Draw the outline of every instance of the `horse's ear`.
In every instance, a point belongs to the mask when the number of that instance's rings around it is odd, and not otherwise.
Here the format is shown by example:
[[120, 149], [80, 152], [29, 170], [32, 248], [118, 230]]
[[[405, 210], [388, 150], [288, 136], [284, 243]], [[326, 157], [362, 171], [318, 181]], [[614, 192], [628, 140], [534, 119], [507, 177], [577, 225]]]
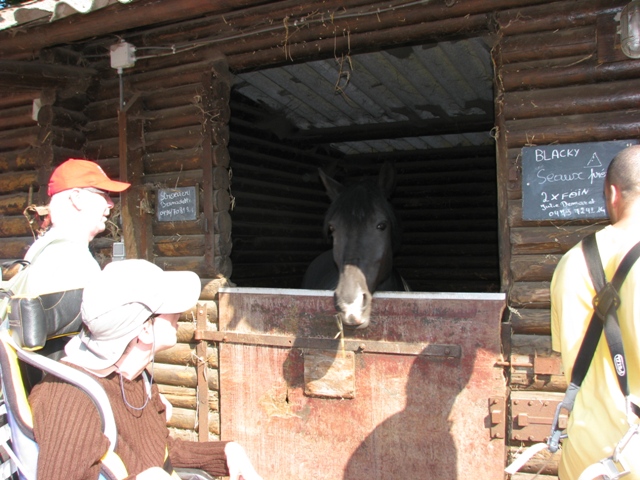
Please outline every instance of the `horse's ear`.
[[389, 162], [385, 161], [380, 170], [378, 178], [378, 185], [381, 190], [386, 198], [390, 197], [395, 188], [396, 178], [395, 169], [393, 165]]
[[343, 189], [343, 185], [335, 180], [324, 173], [322, 169], [319, 168], [318, 170], [321, 179], [325, 187], [327, 193], [331, 200], [333, 201], [339, 196]]

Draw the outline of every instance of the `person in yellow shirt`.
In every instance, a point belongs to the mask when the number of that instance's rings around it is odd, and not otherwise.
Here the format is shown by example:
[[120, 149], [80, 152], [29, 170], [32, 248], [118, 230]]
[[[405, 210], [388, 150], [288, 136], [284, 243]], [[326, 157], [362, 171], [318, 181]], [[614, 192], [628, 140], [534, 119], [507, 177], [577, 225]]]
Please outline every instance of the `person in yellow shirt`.
[[[568, 438], [563, 442], [559, 473], [559, 480], [577, 480], [586, 468], [612, 455], [616, 446], [629, 429], [630, 423], [639, 423], [639, 419], [632, 414], [627, 415], [625, 398], [618, 383], [608, 344], [602, 335], [570, 416], [567, 430]], [[613, 159], [607, 171], [604, 188], [605, 201], [611, 224], [597, 233], [596, 238], [606, 277], [610, 281], [624, 256], [640, 239], [640, 145], [634, 145], [623, 150]], [[593, 313], [592, 301], [596, 292], [592, 284], [580, 242], [565, 254], [555, 270], [551, 284], [551, 314], [552, 348], [561, 353], [565, 375], [569, 382], [579, 349]], [[640, 260], [631, 269], [619, 292], [621, 300], [618, 315], [628, 369], [630, 399], [637, 404], [640, 390]], [[622, 460], [631, 473], [624, 480], [640, 480], [640, 435], [636, 434], [621, 456]]]

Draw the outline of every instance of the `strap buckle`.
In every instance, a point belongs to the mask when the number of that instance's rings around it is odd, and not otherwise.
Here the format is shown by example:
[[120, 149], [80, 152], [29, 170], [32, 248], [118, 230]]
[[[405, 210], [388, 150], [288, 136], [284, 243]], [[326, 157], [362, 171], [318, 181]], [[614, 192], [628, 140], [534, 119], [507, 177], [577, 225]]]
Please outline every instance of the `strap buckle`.
[[620, 462], [620, 456], [631, 440], [632, 440], [633, 436], [639, 433], [640, 424], [634, 424], [630, 426], [630, 427], [622, 438], [615, 447], [614, 452], [611, 458], [615, 462]]
[[623, 471], [618, 470], [616, 463], [612, 457], [608, 457], [586, 468], [581, 474], [578, 480], [593, 480], [597, 479], [612, 480], [617, 480], [631, 472], [622, 464]]
[[611, 282], [607, 282], [601, 290], [597, 292], [592, 302], [593, 304], [594, 310], [599, 318], [604, 322], [608, 313], [612, 308], [616, 311], [620, 303], [620, 298], [616, 289]]

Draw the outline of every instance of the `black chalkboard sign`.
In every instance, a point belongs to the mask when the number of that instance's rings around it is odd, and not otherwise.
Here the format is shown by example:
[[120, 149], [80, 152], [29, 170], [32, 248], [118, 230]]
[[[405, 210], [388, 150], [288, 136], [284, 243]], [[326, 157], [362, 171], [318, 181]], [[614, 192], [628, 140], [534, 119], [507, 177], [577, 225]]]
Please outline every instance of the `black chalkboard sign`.
[[608, 217], [604, 200], [603, 186], [608, 165], [618, 152], [630, 145], [637, 144], [637, 140], [614, 141], [526, 147], [522, 148], [522, 215], [524, 220], [593, 219], [603, 219]]
[[197, 186], [176, 188], [159, 189], [157, 193], [157, 204], [156, 209], [158, 221], [185, 221], [197, 219], [198, 205]]

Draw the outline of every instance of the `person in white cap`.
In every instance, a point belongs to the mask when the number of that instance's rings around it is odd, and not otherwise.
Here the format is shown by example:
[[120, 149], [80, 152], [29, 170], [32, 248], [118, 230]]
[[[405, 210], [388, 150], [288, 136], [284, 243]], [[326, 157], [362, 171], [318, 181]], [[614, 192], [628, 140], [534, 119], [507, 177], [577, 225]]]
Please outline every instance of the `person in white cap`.
[[[169, 348], [176, 343], [177, 324], [180, 314], [197, 303], [201, 289], [199, 277], [195, 273], [187, 271], [165, 271], [145, 260], [124, 260], [109, 264], [85, 286], [82, 303], [83, 330], [66, 345], [63, 362], [88, 373], [102, 385], [111, 402], [118, 432], [115, 452], [122, 459], [130, 478], [145, 479], [169, 478], [167, 465], [202, 469], [214, 476], [228, 476], [233, 480], [261, 480], [241, 446], [235, 442], [192, 442], [171, 438], [166, 425], [166, 407], [153, 380], [153, 359], [156, 352]], [[33, 413], [35, 439], [39, 446], [37, 480], [98, 479], [100, 460], [107, 451], [108, 441], [103, 434], [97, 410], [89, 397], [71, 384], [49, 375], [33, 389], [29, 398]]]

